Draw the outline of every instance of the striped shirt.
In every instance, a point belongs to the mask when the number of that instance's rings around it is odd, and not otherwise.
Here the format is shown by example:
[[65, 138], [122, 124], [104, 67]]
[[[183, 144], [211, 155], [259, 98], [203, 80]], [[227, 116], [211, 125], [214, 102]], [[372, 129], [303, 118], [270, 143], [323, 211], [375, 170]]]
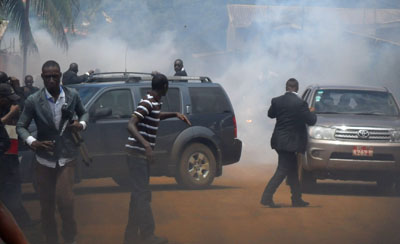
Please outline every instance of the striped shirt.
[[[158, 128], [160, 121], [161, 103], [155, 96], [152, 92], [149, 92], [140, 102], [138, 106], [132, 115], [138, 117], [139, 121], [137, 125], [139, 133], [148, 141], [153, 149], [154, 149], [156, 141], [156, 137]], [[143, 145], [134, 138], [129, 135], [128, 140], [125, 146], [129, 153], [135, 154], [144, 155], [145, 149]]]

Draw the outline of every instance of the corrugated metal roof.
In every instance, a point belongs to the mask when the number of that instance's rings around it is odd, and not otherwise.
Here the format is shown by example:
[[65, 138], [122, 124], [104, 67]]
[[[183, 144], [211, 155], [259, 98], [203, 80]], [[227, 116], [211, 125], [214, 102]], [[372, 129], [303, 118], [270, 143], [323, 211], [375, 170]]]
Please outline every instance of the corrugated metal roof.
[[296, 23], [301, 20], [304, 16], [310, 16], [314, 15], [323, 16], [337, 16], [339, 21], [344, 24], [353, 25], [366, 25], [377, 24], [400, 23], [400, 9], [363, 9], [339, 8], [317, 7], [282, 6], [254, 5], [245, 5], [231, 4], [227, 6], [230, 24], [236, 27], [247, 27], [256, 21], [278, 21]]

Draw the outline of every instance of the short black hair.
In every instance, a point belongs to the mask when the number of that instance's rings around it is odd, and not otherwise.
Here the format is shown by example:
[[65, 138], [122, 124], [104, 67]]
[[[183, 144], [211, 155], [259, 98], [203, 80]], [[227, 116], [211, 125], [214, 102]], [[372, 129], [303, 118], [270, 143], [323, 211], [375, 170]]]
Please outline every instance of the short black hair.
[[8, 76], [5, 72], [1, 71], [0, 72], [0, 83], [5, 83], [9, 81], [9, 77]]
[[297, 89], [299, 88], [299, 84], [297, 80], [294, 78], [290, 78], [286, 83], [286, 90], [290, 89], [288, 88], [293, 89]]
[[33, 81], [33, 76], [31, 75], [26, 75], [24, 79], [26, 80], [27, 78], [31, 78]]
[[60, 70], [61, 70], [60, 67], [60, 66], [56, 61], [52, 60], [49, 60], [45, 62], [42, 67], [42, 73], [44, 69], [45, 68], [52, 67], [56, 67]]
[[152, 90], [163, 90], [165, 86], [166, 83], [168, 88], [168, 81], [167, 77], [163, 74], [159, 73], [155, 73], [153, 74], [152, 83]]
[[174, 62], [174, 64], [178, 62], [180, 62], [183, 66], [183, 62], [182, 59], [176, 59]]

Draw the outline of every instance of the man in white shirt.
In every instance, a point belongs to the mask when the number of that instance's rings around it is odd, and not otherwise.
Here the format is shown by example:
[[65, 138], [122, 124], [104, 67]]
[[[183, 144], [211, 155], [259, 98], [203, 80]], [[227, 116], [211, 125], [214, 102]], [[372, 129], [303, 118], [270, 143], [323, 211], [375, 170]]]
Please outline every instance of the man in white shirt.
[[[71, 131], [79, 131], [85, 129], [88, 118], [88, 114], [85, 109], [76, 90], [69, 88], [60, 85], [61, 74], [59, 64], [51, 60], [45, 63], [42, 67], [42, 76], [44, 83], [44, 87], [38, 92], [28, 97], [25, 102], [25, 107], [17, 124], [17, 131], [19, 135], [36, 153], [36, 160], [35, 171], [40, 199], [43, 230], [46, 237], [47, 244], [58, 244], [58, 240], [57, 227], [55, 219], [55, 215], [56, 203], [62, 220], [62, 235], [66, 244], [76, 243], [76, 237], [77, 229], [74, 217], [74, 196], [73, 191], [75, 166], [78, 153], [78, 146], [74, 143]], [[33, 137], [28, 130], [29, 125], [34, 119], [37, 129], [37, 138]], [[71, 123], [68, 118], [62, 115], [64, 110], [69, 112], [66, 114], [75, 114], [79, 118]], [[62, 134], [63, 126], [67, 121], [68, 126]]]

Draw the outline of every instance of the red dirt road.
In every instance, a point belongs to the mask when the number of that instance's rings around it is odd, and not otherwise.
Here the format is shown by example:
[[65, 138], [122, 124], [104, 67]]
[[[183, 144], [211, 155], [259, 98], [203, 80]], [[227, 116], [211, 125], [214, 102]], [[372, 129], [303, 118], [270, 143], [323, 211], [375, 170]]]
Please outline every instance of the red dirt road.
[[[274, 171], [275, 165], [250, 164], [242, 161], [238, 164], [224, 168], [223, 176], [215, 180], [211, 189], [194, 191], [180, 190], [172, 178], [155, 177], [151, 180], [153, 192], [153, 210], [156, 222], [156, 234], [168, 238], [170, 243], [189, 244], [207, 244], [232, 243], [237, 244], [300, 243], [348, 243], [373, 244], [378, 243], [391, 244], [400, 243], [400, 198], [390, 194], [383, 195], [378, 193], [374, 184], [331, 182], [321, 182], [313, 193], [304, 194], [304, 199], [311, 202], [311, 206], [307, 208], [290, 208], [290, 195], [288, 186], [282, 184], [275, 196], [275, 202], [286, 205], [284, 208], [274, 209], [264, 207], [259, 204], [261, 193]], [[76, 186], [76, 216], [79, 231], [78, 244], [107, 244], [122, 243], [124, 230], [127, 220], [128, 208], [130, 193], [118, 187], [111, 179], [85, 180]], [[26, 207], [34, 218], [39, 218], [39, 204], [37, 199], [32, 196], [32, 187], [26, 183], [23, 188]]]

